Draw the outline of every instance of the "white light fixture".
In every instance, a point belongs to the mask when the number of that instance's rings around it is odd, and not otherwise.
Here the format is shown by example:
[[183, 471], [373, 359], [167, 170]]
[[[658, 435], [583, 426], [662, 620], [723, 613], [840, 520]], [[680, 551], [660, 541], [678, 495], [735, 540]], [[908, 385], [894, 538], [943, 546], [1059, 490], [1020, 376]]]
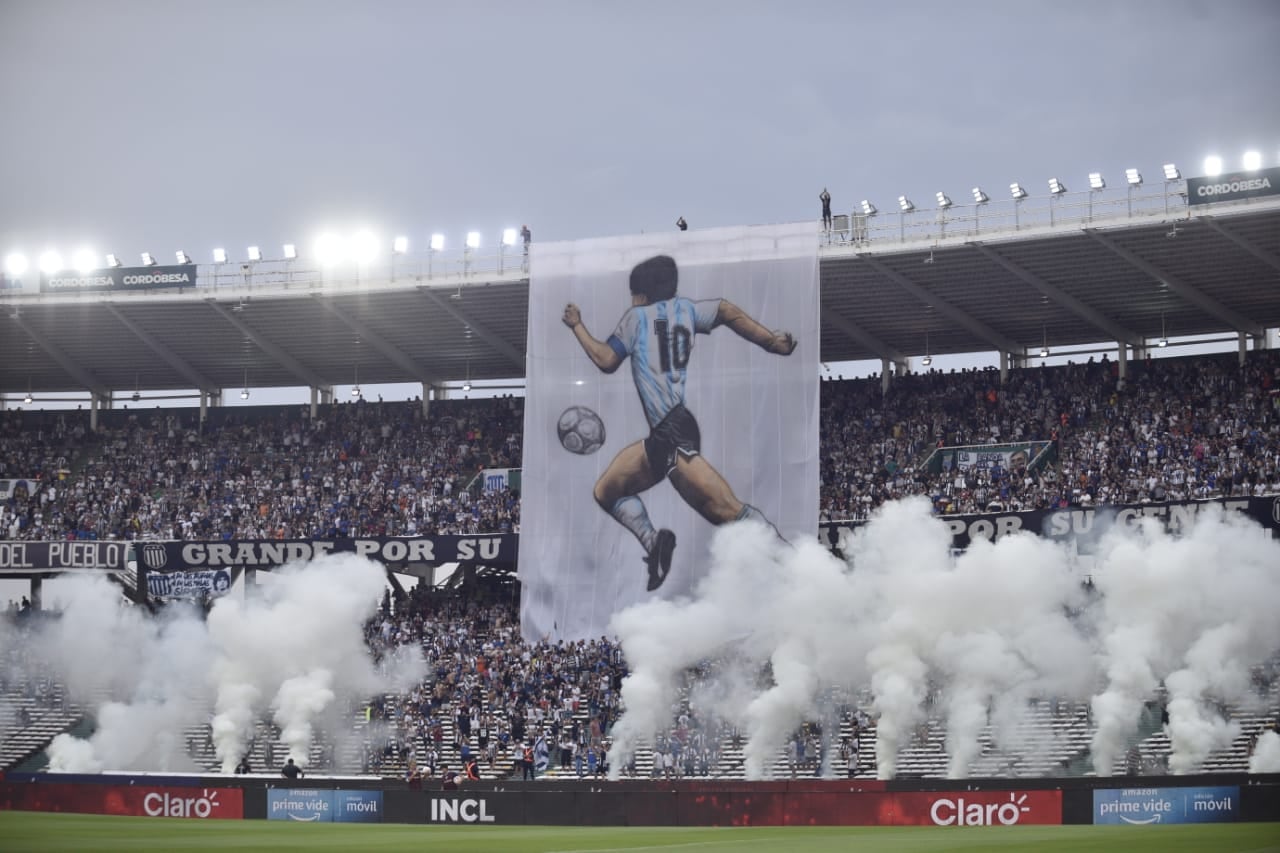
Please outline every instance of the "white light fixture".
[[943, 191], [938, 191], [936, 194], [936, 198], [938, 205], [941, 209], [947, 209], [953, 205], [952, 201]]
[[106, 263], [109, 268], [119, 268], [122, 264], [118, 256], [113, 253], [108, 253], [106, 256]]
[[1166, 332], [1165, 320], [1165, 316], [1162, 312], [1161, 319], [1162, 328], [1161, 337], [1158, 342], [1158, 347], [1163, 348], [1167, 347], [1168, 343]]
[[[249, 398], [250, 394], [248, 387], [247, 376], [247, 366], [244, 371], [244, 381], [240, 395], [240, 400], [246, 400]], [[247, 350], [248, 343], [247, 338], [245, 342]]]
[[875, 216], [878, 212], [876, 206], [867, 199], [863, 199], [860, 204], [865, 216]]
[[346, 246], [341, 237], [333, 233], [324, 233], [318, 237], [315, 243], [315, 257], [322, 266], [330, 266], [342, 262], [346, 254]]
[[212, 253], [214, 264], [225, 264], [228, 260], [227, 252], [225, 248], [215, 248]]
[[1255, 171], [1260, 169], [1262, 164], [1261, 152], [1254, 150], [1249, 150], [1243, 155], [1242, 162], [1244, 170], [1249, 171]]
[[380, 248], [379, 239], [369, 229], [362, 229], [355, 234], [351, 241], [351, 257], [357, 264], [364, 265], [371, 263], [378, 255]]
[[34, 398], [29, 391], [23, 399], [24, 404], [30, 405], [34, 402]]
[[1217, 155], [1211, 155], [1205, 158], [1203, 166], [1206, 175], [1212, 177], [1219, 176], [1222, 172], [1223, 166], [1223, 162], [1221, 157]]
[[1141, 186], [1143, 182], [1142, 176], [1138, 169], [1134, 168], [1130, 168], [1125, 170], [1125, 173], [1127, 184], [1132, 187]]
[[298, 255], [296, 245], [291, 243], [283, 245], [283, 255], [286, 260], [296, 260]]
[[361, 397], [362, 393], [361, 389], [359, 385], [354, 385], [352, 388], [350, 393], [353, 398], [357, 398]]
[[1100, 190], [1105, 189], [1106, 185], [1104, 177], [1099, 172], [1089, 173], [1088, 179], [1091, 190]]
[[408, 250], [408, 237], [402, 235], [394, 238], [393, 243], [393, 254], [405, 254]]
[[1048, 358], [1050, 351], [1047, 345], [1047, 327], [1042, 325], [1042, 346], [1039, 353], [1041, 358]]
[[141, 255], [142, 266], [155, 266], [157, 262], [150, 252], [143, 252]]
[[433, 251], [442, 251], [445, 246], [445, 238], [443, 234], [437, 233], [433, 233], [430, 238], [430, 249]]
[[514, 246], [517, 240], [517, 230], [513, 228], [506, 228], [502, 234], [502, 243], [506, 246]]
[[979, 187], [972, 187], [972, 193], [975, 203], [981, 205], [989, 202], [990, 200], [989, 196]]
[[175, 253], [176, 260], [179, 265], [184, 265], [192, 263], [191, 258], [184, 250], [177, 250]]
[[49, 274], [57, 272], [64, 269], [63, 261], [60, 255], [56, 251], [50, 250], [41, 254], [39, 260], [39, 266], [42, 272]]
[[1164, 179], [1167, 181], [1175, 181], [1181, 179], [1181, 174], [1175, 164], [1171, 163], [1163, 164]]
[[1067, 192], [1066, 186], [1058, 178], [1050, 178], [1048, 181], [1049, 189], [1051, 194], [1056, 196]]
[[82, 274], [90, 272], [97, 268], [98, 264], [98, 257], [92, 250], [85, 248], [81, 248], [72, 253], [72, 267]]
[[1040, 350], [1039, 354], [1041, 358], [1046, 358], [1049, 356], [1050, 352], [1047, 346], [1042, 346], [1041, 350]]
[[263, 256], [260, 247], [256, 245], [249, 246], [247, 250], [248, 260], [252, 262], [257, 262], [262, 260]]
[[362, 394], [358, 378], [358, 363], [354, 367], [354, 384], [350, 392], [351, 396], [356, 399], [360, 398]]
[[469, 249], [478, 249], [480, 246], [480, 242], [481, 236], [479, 232], [475, 231], [467, 232], [465, 245]]
[[29, 267], [29, 262], [25, 255], [16, 252], [8, 255], [5, 260], [5, 269], [7, 274], [11, 276], [19, 276], [24, 274]]
[[240, 399], [245, 400], [249, 399], [250, 393], [247, 387], [242, 389], [240, 393]]
[[1015, 201], [1020, 201], [1028, 197], [1028, 192], [1017, 182], [1010, 183], [1010, 190], [1012, 197]]
[[922, 358], [922, 362], [924, 366], [930, 366], [932, 362], [931, 356], [926, 355]]
[[902, 213], [914, 211], [915, 207], [913, 203], [904, 195], [898, 197], [898, 201]]
[[461, 389], [465, 392], [470, 392], [472, 389], [471, 383], [468, 381], [464, 381]]

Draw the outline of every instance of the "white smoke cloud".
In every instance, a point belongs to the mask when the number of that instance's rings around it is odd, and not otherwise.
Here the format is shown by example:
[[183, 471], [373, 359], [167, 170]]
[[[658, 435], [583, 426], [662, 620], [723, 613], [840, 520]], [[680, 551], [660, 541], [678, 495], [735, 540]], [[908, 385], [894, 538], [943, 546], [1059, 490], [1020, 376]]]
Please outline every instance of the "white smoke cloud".
[[1249, 772], [1254, 774], [1271, 773], [1280, 773], [1280, 737], [1274, 729], [1263, 732], [1259, 737], [1249, 764]]
[[421, 678], [425, 668], [420, 653], [402, 653], [379, 672], [364, 646], [362, 624], [376, 612], [386, 582], [381, 566], [351, 555], [331, 555], [281, 569], [245, 600], [232, 596], [217, 600], [205, 619], [185, 608], [171, 607], [158, 619], [122, 603], [118, 589], [96, 579], [70, 586], [66, 611], [34, 639], [49, 664], [80, 702], [110, 695], [96, 710], [97, 731], [87, 740], [62, 735], [48, 748], [52, 767], [66, 771], [196, 769], [187, 755], [185, 729], [208, 722], [215, 751], [224, 772], [231, 772], [250, 746], [256, 723], [270, 711], [292, 758], [306, 765], [317, 727], [329, 723], [338, 689], [355, 698], [400, 688]]
[[779, 550], [769, 532], [745, 523], [720, 529], [713, 542], [711, 570], [689, 599], [649, 601], [620, 613], [613, 624], [632, 670], [623, 685], [624, 714], [615, 726], [609, 766], [617, 774], [634, 749], [668, 727], [683, 670], [705, 661], [712, 675], [691, 694], [702, 716], [719, 717], [744, 729], [744, 768], [749, 778], [766, 778], [786, 741], [802, 722], [833, 720], [835, 698], [869, 694], [877, 725], [877, 776], [894, 777], [899, 754], [929, 717], [944, 720], [950, 776], [967, 776], [982, 752], [981, 734], [989, 729], [998, 747], [1033, 752], [1053, 749], [1053, 744], [1026, 745], [1028, 705], [1034, 699], [1091, 702], [1097, 733], [1091, 745], [1098, 772], [1108, 772], [1129, 745], [1144, 706], [1164, 683], [1168, 684], [1175, 771], [1197, 769], [1210, 752], [1229, 743], [1237, 728], [1214, 712], [1216, 701], [1242, 701], [1248, 693], [1250, 667], [1280, 650], [1280, 621], [1269, 617], [1280, 592], [1269, 568], [1280, 564], [1280, 545], [1262, 537], [1245, 517], [1209, 509], [1180, 537], [1169, 536], [1155, 522], [1112, 529], [1100, 538], [1095, 573], [1099, 595], [1086, 597], [1070, 551], [1061, 544], [1022, 533], [976, 543], [954, 558], [948, 528], [932, 517], [927, 500], [886, 503], [873, 520], [841, 543], [849, 563], [839, 562], [814, 542]]

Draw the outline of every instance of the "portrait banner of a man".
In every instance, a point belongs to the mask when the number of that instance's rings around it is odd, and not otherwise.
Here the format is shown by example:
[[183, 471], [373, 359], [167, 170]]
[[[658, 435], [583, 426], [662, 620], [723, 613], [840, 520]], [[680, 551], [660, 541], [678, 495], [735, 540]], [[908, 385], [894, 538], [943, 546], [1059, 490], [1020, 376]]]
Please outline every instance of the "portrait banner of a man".
[[816, 535], [818, 492], [817, 446], [819, 337], [818, 236], [809, 223], [792, 226], [743, 227], [534, 245], [529, 304], [520, 569], [523, 632], [527, 639], [599, 637], [615, 612], [655, 596], [670, 598], [690, 593], [708, 569], [710, 537], [717, 528], [738, 523], [761, 525], [782, 541]]

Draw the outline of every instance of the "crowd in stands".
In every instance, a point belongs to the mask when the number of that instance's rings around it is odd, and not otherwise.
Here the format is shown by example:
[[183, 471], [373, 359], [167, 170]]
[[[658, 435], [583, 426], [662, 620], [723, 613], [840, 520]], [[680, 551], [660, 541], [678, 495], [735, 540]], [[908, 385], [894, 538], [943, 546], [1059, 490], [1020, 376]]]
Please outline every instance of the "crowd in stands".
[[[195, 410], [107, 411], [98, 432], [89, 432], [85, 412], [0, 413], [0, 476], [40, 479], [36, 494], [17, 493], [0, 504], [0, 539], [218, 539], [307, 538], [519, 531], [519, 494], [474, 487], [480, 469], [521, 467], [523, 400], [506, 398], [434, 402], [425, 417], [418, 402], [326, 405], [313, 420], [305, 408], [219, 409], [202, 425]], [[1109, 360], [1010, 371], [1003, 385], [996, 370], [913, 374], [895, 378], [886, 395], [878, 378], [822, 382], [820, 440], [821, 520], [862, 519], [884, 501], [911, 495], [930, 496], [938, 513], [962, 513], [1280, 493], [1280, 354], [1253, 352], [1243, 368], [1232, 354], [1131, 362], [1127, 382], [1119, 382], [1117, 364]], [[1047, 441], [1053, 452], [1012, 465], [960, 470], [926, 465], [931, 452], [942, 446], [1007, 444]]]

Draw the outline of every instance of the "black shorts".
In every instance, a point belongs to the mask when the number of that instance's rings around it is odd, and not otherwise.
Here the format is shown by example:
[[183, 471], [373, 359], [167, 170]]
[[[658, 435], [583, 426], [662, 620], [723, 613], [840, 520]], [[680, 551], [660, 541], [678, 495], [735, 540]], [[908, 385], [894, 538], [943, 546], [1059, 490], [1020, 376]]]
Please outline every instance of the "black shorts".
[[684, 405], [677, 405], [651, 430], [650, 434], [644, 441], [644, 448], [651, 471], [665, 477], [675, 468], [677, 452], [687, 456], [699, 455], [701, 442], [699, 426], [691, 412]]

